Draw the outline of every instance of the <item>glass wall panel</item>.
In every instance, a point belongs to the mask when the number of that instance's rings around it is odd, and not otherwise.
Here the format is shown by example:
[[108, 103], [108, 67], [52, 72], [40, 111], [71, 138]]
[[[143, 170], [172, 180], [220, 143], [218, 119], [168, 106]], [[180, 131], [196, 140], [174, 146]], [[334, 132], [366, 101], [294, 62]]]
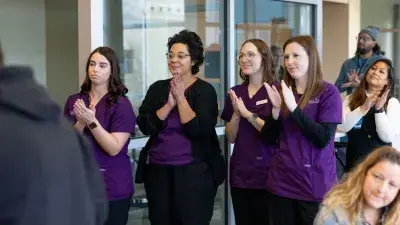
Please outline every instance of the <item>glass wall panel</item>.
[[[124, 52], [118, 54], [123, 58], [124, 80], [129, 90], [128, 95], [134, 107], [136, 114], [149, 86], [157, 80], [170, 78], [170, 76], [165, 55], [167, 51], [167, 42], [169, 38], [183, 29], [189, 29], [197, 33], [201, 38], [203, 42], [205, 50], [205, 62], [197, 76], [211, 83], [217, 91], [220, 111], [223, 107], [224, 89], [221, 80], [221, 66], [224, 60], [221, 55], [220, 47], [222, 23], [220, 23], [220, 18], [223, 14], [223, 10], [222, 6], [218, 0], [167, 0], [163, 1], [157, 0], [120, 0], [122, 5], [120, 6], [116, 3], [105, 3], [106, 10], [105, 23], [105, 44]], [[119, 21], [117, 19], [121, 13], [122, 33], [118, 34], [114, 28], [110, 28]], [[138, 129], [136, 137], [143, 136]], [[122, 12], [117, 11], [122, 7]]]
[[[273, 52], [277, 62], [283, 62], [283, 55], [281, 50], [282, 46], [287, 39], [293, 36], [300, 35], [314, 35], [314, 6], [312, 5], [296, 3], [284, 2], [269, 0], [253, 0], [249, 1], [245, 0], [235, 0], [235, 23], [236, 29], [235, 33], [236, 37], [236, 54], [239, 52], [242, 44], [246, 39], [257, 38], [264, 40], [268, 46], [276, 46]], [[238, 74], [237, 77], [237, 83], [241, 83], [242, 81]], [[235, 70], [238, 71], [238, 65]]]

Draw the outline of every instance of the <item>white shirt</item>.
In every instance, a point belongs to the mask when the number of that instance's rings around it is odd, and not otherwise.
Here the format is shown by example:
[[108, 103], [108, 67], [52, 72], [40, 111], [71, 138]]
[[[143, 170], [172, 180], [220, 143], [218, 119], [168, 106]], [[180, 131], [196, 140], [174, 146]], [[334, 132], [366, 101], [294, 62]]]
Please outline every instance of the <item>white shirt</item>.
[[[400, 102], [395, 98], [391, 98], [388, 103], [387, 111], [380, 113], [374, 113], [377, 132], [380, 139], [384, 142], [388, 143], [392, 143], [393, 147], [400, 151]], [[337, 130], [340, 132], [344, 132], [346, 133], [351, 130], [364, 115], [361, 111], [359, 107], [351, 111], [349, 107], [350, 95], [346, 96], [343, 102], [343, 123], [337, 126]]]

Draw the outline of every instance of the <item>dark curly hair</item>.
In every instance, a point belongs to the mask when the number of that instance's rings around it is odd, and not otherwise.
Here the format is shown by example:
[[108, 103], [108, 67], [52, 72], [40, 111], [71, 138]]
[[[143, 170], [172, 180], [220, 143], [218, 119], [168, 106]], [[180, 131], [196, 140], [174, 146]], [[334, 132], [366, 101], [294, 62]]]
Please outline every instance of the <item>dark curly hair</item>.
[[107, 107], [111, 106], [113, 103], [117, 103], [119, 96], [125, 97], [128, 90], [121, 80], [120, 75], [120, 67], [118, 58], [115, 52], [112, 48], [106, 47], [98, 47], [92, 52], [88, 58], [86, 65], [86, 76], [85, 80], [81, 86], [81, 90], [80, 93], [82, 94], [86, 93], [86, 94], [90, 92], [92, 83], [89, 77], [88, 71], [90, 63], [91, 57], [92, 59], [93, 54], [98, 53], [105, 57], [109, 61], [111, 68], [111, 74], [109, 79], [108, 92], [110, 93], [110, 97], [107, 100]]
[[194, 32], [190, 31], [191, 30], [184, 29], [178, 33], [168, 39], [168, 43], [167, 44], [168, 48], [168, 52], [169, 52], [174, 44], [178, 43], [185, 44], [188, 48], [189, 53], [194, 64], [191, 69], [192, 74], [194, 75], [198, 73], [199, 72], [199, 68], [204, 62], [204, 51], [203, 44], [200, 37]]

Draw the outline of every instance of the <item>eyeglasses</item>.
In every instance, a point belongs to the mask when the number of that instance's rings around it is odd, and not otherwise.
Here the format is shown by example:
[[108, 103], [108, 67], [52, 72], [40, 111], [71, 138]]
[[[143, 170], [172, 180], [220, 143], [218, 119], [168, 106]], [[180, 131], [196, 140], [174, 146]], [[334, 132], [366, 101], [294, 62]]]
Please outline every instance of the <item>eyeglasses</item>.
[[237, 61], [241, 61], [243, 58], [244, 57], [249, 61], [251, 61], [257, 54], [253, 52], [248, 52], [244, 54], [242, 53], [237, 54]]
[[[182, 60], [187, 57], [191, 55], [190, 54], [180, 53], [178, 54], [177, 55], [178, 59], [181, 60]], [[164, 54], [166, 55], [167, 60], [172, 60], [175, 56], [175, 54], [169, 53]]]
[[364, 37], [360, 36], [357, 36], [356, 39], [358, 41], [364, 41], [365, 42], [374, 40], [372, 38], [363, 36]]

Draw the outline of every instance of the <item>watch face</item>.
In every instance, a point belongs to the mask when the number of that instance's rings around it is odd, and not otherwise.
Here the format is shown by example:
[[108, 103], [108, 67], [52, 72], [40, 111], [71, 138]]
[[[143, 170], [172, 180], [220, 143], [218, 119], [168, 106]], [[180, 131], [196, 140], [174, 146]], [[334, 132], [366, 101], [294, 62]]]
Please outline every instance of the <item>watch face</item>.
[[253, 112], [252, 117], [255, 119], [259, 118], [258, 117], [258, 115], [254, 113]]
[[97, 124], [94, 122], [88, 125], [90, 126], [87, 126], [91, 129], [93, 129], [97, 127]]

